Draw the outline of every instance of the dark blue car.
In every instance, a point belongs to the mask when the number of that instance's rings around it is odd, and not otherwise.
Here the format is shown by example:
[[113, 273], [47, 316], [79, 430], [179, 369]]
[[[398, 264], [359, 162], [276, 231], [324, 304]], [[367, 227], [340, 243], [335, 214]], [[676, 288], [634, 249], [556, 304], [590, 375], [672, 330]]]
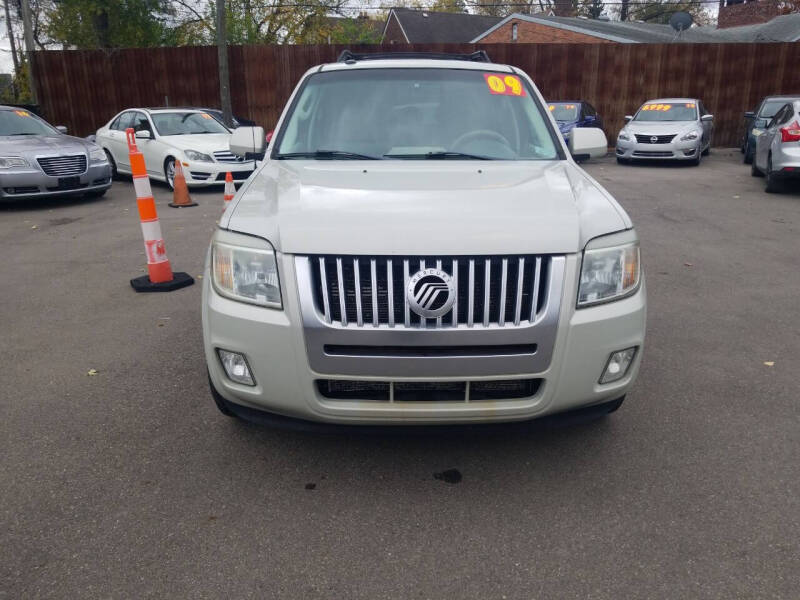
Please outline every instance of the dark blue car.
[[563, 138], [568, 142], [572, 131], [576, 127], [592, 127], [603, 128], [602, 119], [592, 105], [585, 101], [560, 101], [558, 102], [550, 102], [548, 106], [552, 114], [558, 125]]

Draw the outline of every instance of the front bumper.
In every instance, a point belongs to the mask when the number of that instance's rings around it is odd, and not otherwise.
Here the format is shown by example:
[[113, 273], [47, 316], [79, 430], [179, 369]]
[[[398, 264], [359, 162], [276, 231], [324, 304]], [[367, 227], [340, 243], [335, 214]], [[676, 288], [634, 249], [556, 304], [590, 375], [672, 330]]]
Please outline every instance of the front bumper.
[[47, 175], [38, 169], [0, 173], [0, 199], [30, 199], [60, 196], [71, 196], [108, 189], [111, 185], [111, 168], [108, 162], [91, 164], [84, 173], [67, 182], [62, 178]]
[[235, 183], [242, 183], [255, 171], [255, 161], [237, 162], [217, 162], [183, 161], [183, 167], [187, 185], [195, 187], [199, 187], [217, 185], [224, 185], [226, 173], [231, 172]]
[[677, 135], [674, 141], [665, 144], [653, 143], [641, 143], [634, 141], [617, 140], [616, 157], [631, 160], [696, 160], [702, 150], [702, 139], [681, 141]]
[[[564, 288], [559, 301], [559, 320], [551, 357], [546, 365], [533, 369], [503, 367], [495, 363], [492, 369], [475, 370], [474, 358], [451, 358], [441, 363], [440, 374], [430, 365], [418, 368], [418, 375], [403, 358], [396, 358], [396, 370], [361, 376], [314, 371], [309, 360], [293, 257], [278, 255], [284, 290], [284, 311], [272, 310], [230, 300], [219, 295], [213, 289], [208, 263], [203, 283], [203, 322], [204, 348], [212, 384], [225, 399], [238, 405], [309, 421], [356, 425], [462, 424], [521, 421], [613, 400], [625, 395], [638, 374], [644, 340], [646, 307], [644, 278], [636, 294], [622, 300], [575, 311], [579, 263], [576, 255], [566, 256]], [[318, 379], [340, 379], [376, 382], [477, 382], [504, 379], [536, 379], [541, 382], [533, 396], [515, 399], [499, 399], [463, 402], [443, 401], [425, 402], [413, 401], [332, 400], [319, 393]], [[252, 387], [234, 383], [226, 376], [217, 355], [217, 348], [244, 353], [256, 382]], [[625, 378], [609, 384], [597, 383], [611, 352], [634, 346], [639, 348]]]

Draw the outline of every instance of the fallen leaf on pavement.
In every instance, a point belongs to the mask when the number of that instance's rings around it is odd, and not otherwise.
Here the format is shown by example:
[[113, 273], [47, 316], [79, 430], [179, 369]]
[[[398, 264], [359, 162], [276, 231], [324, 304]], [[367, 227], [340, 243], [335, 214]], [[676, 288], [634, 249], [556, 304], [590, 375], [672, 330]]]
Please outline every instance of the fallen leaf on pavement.
[[771, 367], [775, 365], [774, 361], [765, 361], [763, 364], [766, 366]]
[[88, 376], [95, 376], [99, 373], [98, 372], [97, 370], [92, 368], [87, 373]]
[[34, 225], [30, 228], [33, 230], [37, 229], [38, 227], [35, 225]]
[[693, 263], [690, 263], [686, 262], [685, 261], [684, 266], [688, 267], [692, 267], [693, 265]]

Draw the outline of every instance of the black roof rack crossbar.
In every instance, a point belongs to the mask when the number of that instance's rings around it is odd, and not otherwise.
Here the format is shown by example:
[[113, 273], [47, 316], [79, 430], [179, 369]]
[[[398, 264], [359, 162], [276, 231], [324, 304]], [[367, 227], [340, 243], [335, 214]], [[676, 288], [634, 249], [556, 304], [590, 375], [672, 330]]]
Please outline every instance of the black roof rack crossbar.
[[490, 58], [485, 50], [481, 50], [470, 53], [461, 54], [457, 53], [412, 52], [389, 52], [367, 53], [355, 53], [349, 50], [343, 50], [339, 56], [336, 62], [345, 62], [367, 60], [406, 59], [424, 59], [457, 60], [475, 62], [491, 62]]

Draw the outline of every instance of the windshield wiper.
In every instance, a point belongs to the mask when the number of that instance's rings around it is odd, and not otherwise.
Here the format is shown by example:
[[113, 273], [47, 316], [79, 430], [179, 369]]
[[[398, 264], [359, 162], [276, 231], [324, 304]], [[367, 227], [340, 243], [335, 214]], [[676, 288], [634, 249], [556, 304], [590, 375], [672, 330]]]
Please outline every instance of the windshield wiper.
[[7, 134], [5, 135], [14, 136], [18, 136], [37, 135], [42, 135], [38, 133], [27, 132], [23, 132], [25, 133], [19, 133]]
[[275, 158], [279, 159], [306, 158], [317, 159], [342, 159], [365, 160], [380, 160], [380, 158], [347, 151], [335, 150], [327, 150], [319, 149], [313, 152], [300, 152], [277, 154]]
[[464, 159], [475, 160], [496, 160], [490, 157], [452, 151], [437, 151], [435, 152], [429, 152], [422, 154], [385, 154], [384, 158], [417, 159], [422, 158], [428, 160]]

